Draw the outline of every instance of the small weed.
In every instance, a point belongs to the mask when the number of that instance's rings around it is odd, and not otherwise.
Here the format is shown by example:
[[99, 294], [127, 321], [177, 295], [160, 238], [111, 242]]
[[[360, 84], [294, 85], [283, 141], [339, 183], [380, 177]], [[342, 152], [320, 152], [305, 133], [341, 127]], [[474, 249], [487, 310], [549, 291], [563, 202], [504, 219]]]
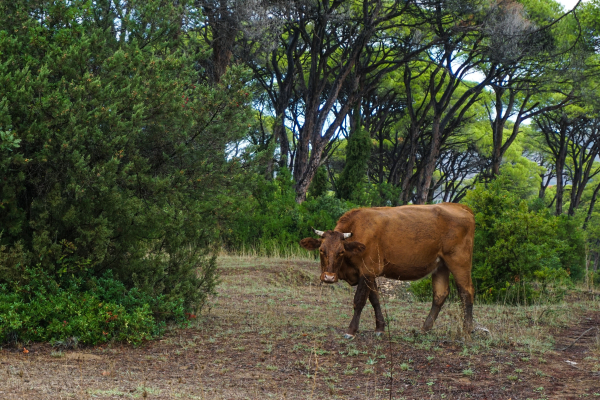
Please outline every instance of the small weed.
[[473, 376], [474, 372], [470, 369], [466, 369], [462, 371], [462, 373], [464, 376], [468, 376], [469, 377]]
[[267, 365], [265, 368], [270, 371], [277, 371], [278, 369], [278, 367], [273, 365]]
[[508, 380], [513, 381], [514, 381], [518, 380], [518, 377], [514, 375], [508, 375], [507, 378]]
[[347, 353], [348, 356], [356, 356], [360, 354], [360, 351], [359, 351], [355, 349], [350, 349]]
[[373, 365], [377, 363], [377, 361], [371, 358], [369, 358], [366, 363], [368, 365]]
[[61, 351], [52, 351], [50, 355], [54, 358], [61, 358], [65, 356], [65, 354]]

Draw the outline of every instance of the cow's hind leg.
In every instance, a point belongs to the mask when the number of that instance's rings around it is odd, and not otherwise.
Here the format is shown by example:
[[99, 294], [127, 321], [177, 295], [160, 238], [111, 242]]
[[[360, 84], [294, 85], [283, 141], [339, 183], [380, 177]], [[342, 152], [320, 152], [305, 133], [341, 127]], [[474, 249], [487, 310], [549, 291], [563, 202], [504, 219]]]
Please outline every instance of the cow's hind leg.
[[354, 314], [346, 334], [346, 338], [351, 338], [355, 335], [358, 330], [361, 313], [363, 309], [367, 299], [369, 296], [374, 278], [372, 279], [361, 276], [358, 284], [354, 298]]
[[424, 323], [422, 330], [425, 332], [429, 331], [432, 327], [449, 293], [449, 269], [441, 262], [437, 269], [432, 275], [433, 300], [430, 312]]
[[470, 273], [467, 276], [460, 279], [454, 274], [458, 289], [464, 309], [464, 317], [463, 330], [465, 335], [470, 335], [473, 330], [473, 311], [474, 293], [474, 289], [471, 278]]
[[461, 300], [464, 311], [464, 317], [463, 330], [465, 335], [469, 336], [473, 329], [473, 313], [474, 291], [471, 275], [471, 264], [470, 253], [463, 254], [461, 253], [457, 253], [444, 260], [447, 264], [454, 277]]
[[371, 289], [369, 293], [369, 300], [374, 309], [376, 322], [376, 328], [375, 335], [379, 336], [384, 333], [385, 329], [385, 323], [380, 304], [378, 294], [379, 294], [377, 284], [375, 278], [372, 283]]

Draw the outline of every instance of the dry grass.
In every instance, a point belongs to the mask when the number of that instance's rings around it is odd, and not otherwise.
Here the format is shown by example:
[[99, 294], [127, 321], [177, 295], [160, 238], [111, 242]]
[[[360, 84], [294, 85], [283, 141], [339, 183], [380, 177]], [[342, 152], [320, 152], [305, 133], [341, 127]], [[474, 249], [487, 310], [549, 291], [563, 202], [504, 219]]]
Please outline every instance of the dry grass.
[[188, 329], [173, 329], [162, 339], [136, 349], [115, 345], [58, 354], [48, 346], [32, 346], [28, 354], [9, 349], [0, 351], [0, 399], [115, 398], [198, 399], [370, 399], [473, 398], [502, 399], [594, 397], [600, 390], [595, 372], [600, 370], [600, 339], [593, 329], [566, 352], [558, 352], [591, 325], [600, 324], [600, 308], [594, 296], [584, 295], [559, 304], [541, 304], [524, 307], [475, 305], [476, 322], [490, 331], [492, 335], [482, 332], [465, 341], [461, 331], [462, 321], [460, 305], [454, 301], [445, 305], [432, 332], [425, 335], [418, 331], [429, 310], [429, 303], [413, 301], [403, 285], [391, 282], [385, 286], [382, 305], [391, 328], [384, 338], [374, 337], [374, 316], [370, 304], [364, 309], [360, 333], [352, 342], [341, 338], [351, 318], [353, 290], [344, 283], [322, 287], [318, 280], [318, 263], [300, 253], [278, 258], [257, 258], [251, 255], [223, 255], [219, 259], [222, 281], [210, 306], [194, 326]]

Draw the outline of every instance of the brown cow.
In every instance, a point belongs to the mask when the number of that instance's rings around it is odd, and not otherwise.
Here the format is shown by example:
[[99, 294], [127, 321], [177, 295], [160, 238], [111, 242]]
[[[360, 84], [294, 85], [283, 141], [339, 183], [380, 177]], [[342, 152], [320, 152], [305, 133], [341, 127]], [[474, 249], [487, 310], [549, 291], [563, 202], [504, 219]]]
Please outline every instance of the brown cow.
[[453, 274], [465, 309], [464, 330], [469, 334], [473, 328], [472, 310], [474, 295], [471, 274], [475, 224], [473, 213], [469, 207], [453, 203], [444, 203], [435, 205], [409, 205], [398, 207], [361, 208], [349, 211], [341, 217], [333, 231], [314, 231], [321, 239], [305, 238], [300, 242], [301, 246], [309, 250], [319, 249], [321, 265], [321, 282], [334, 283], [341, 279], [353, 286], [358, 285], [354, 299], [354, 315], [345, 337], [352, 338], [358, 330], [361, 313], [368, 297], [375, 311], [377, 335], [383, 333], [385, 325], [379, 302], [375, 277], [379, 276], [401, 280], [416, 280], [432, 274], [433, 297], [432, 307], [422, 329], [426, 331], [430, 330], [449, 292], [449, 272]]

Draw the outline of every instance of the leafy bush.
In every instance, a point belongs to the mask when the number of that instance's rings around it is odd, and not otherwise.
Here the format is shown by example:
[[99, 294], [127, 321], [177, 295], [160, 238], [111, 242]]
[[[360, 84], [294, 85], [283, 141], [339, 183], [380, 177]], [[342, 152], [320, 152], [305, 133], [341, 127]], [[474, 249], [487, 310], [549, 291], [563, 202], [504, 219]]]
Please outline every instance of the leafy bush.
[[477, 227], [475, 235], [475, 246], [473, 260], [473, 278], [481, 300], [500, 301], [512, 303], [528, 303], [539, 300], [543, 297], [547, 299], [555, 298], [561, 292], [549, 290], [565, 282], [569, 274], [580, 273], [583, 261], [582, 256], [566, 254], [583, 247], [583, 237], [571, 221], [553, 216], [545, 209], [531, 209], [528, 204], [506, 189], [502, 176], [485, 187], [481, 186], [470, 192], [465, 199], [474, 211]]
[[292, 178], [288, 170], [284, 168], [279, 171], [276, 180], [268, 181], [262, 178], [258, 178], [254, 181], [253, 195], [238, 203], [233, 223], [229, 225], [229, 229], [222, 231], [221, 236], [223, 243], [226, 248], [238, 250], [248, 247], [261, 250], [267, 254], [272, 254], [274, 249], [279, 248], [299, 247], [298, 243], [303, 238], [314, 234], [312, 228], [323, 230], [333, 229], [339, 218], [347, 211], [357, 206], [326, 194], [310, 198], [301, 204], [296, 204]]
[[[244, 89], [245, 71], [232, 67], [216, 87], [201, 82], [198, 66], [200, 51], [187, 51], [202, 45], [181, 32], [180, 20], [190, 2], [165, 4], [160, 10], [135, 2], [127, 20], [127, 34], [117, 38], [97, 15], [112, 15], [108, 3], [95, 4], [93, 13], [85, 1], [43, 3], [17, 0], [0, 4], [0, 83], [0, 225], [2, 232], [0, 239], [0, 285], [23, 279], [24, 265], [38, 265], [53, 280], [68, 262], [70, 274], [78, 277], [85, 263], [93, 276], [100, 277], [109, 269], [127, 290], [136, 288], [148, 298], [164, 298], [169, 302], [181, 301], [187, 309], [199, 308], [214, 288], [216, 277], [214, 258], [210, 257], [211, 248], [233, 197], [238, 196], [237, 183], [242, 180], [238, 159], [226, 157], [227, 144], [242, 137], [251, 118], [248, 93]], [[161, 26], [157, 31], [148, 31], [148, 11], [152, 11], [152, 26]], [[186, 24], [200, 23], [193, 15], [186, 16]]]
[[129, 290], [119, 281], [114, 279], [110, 271], [100, 278], [85, 279], [68, 274], [50, 276], [43, 267], [38, 266], [34, 268], [25, 268], [20, 283], [0, 285], [0, 343], [9, 341], [16, 342], [43, 341], [67, 343], [95, 344], [114, 340], [136, 344], [160, 334], [167, 320], [185, 324], [186, 318], [182, 298], [170, 302], [165, 295], [154, 298], [135, 288]]

